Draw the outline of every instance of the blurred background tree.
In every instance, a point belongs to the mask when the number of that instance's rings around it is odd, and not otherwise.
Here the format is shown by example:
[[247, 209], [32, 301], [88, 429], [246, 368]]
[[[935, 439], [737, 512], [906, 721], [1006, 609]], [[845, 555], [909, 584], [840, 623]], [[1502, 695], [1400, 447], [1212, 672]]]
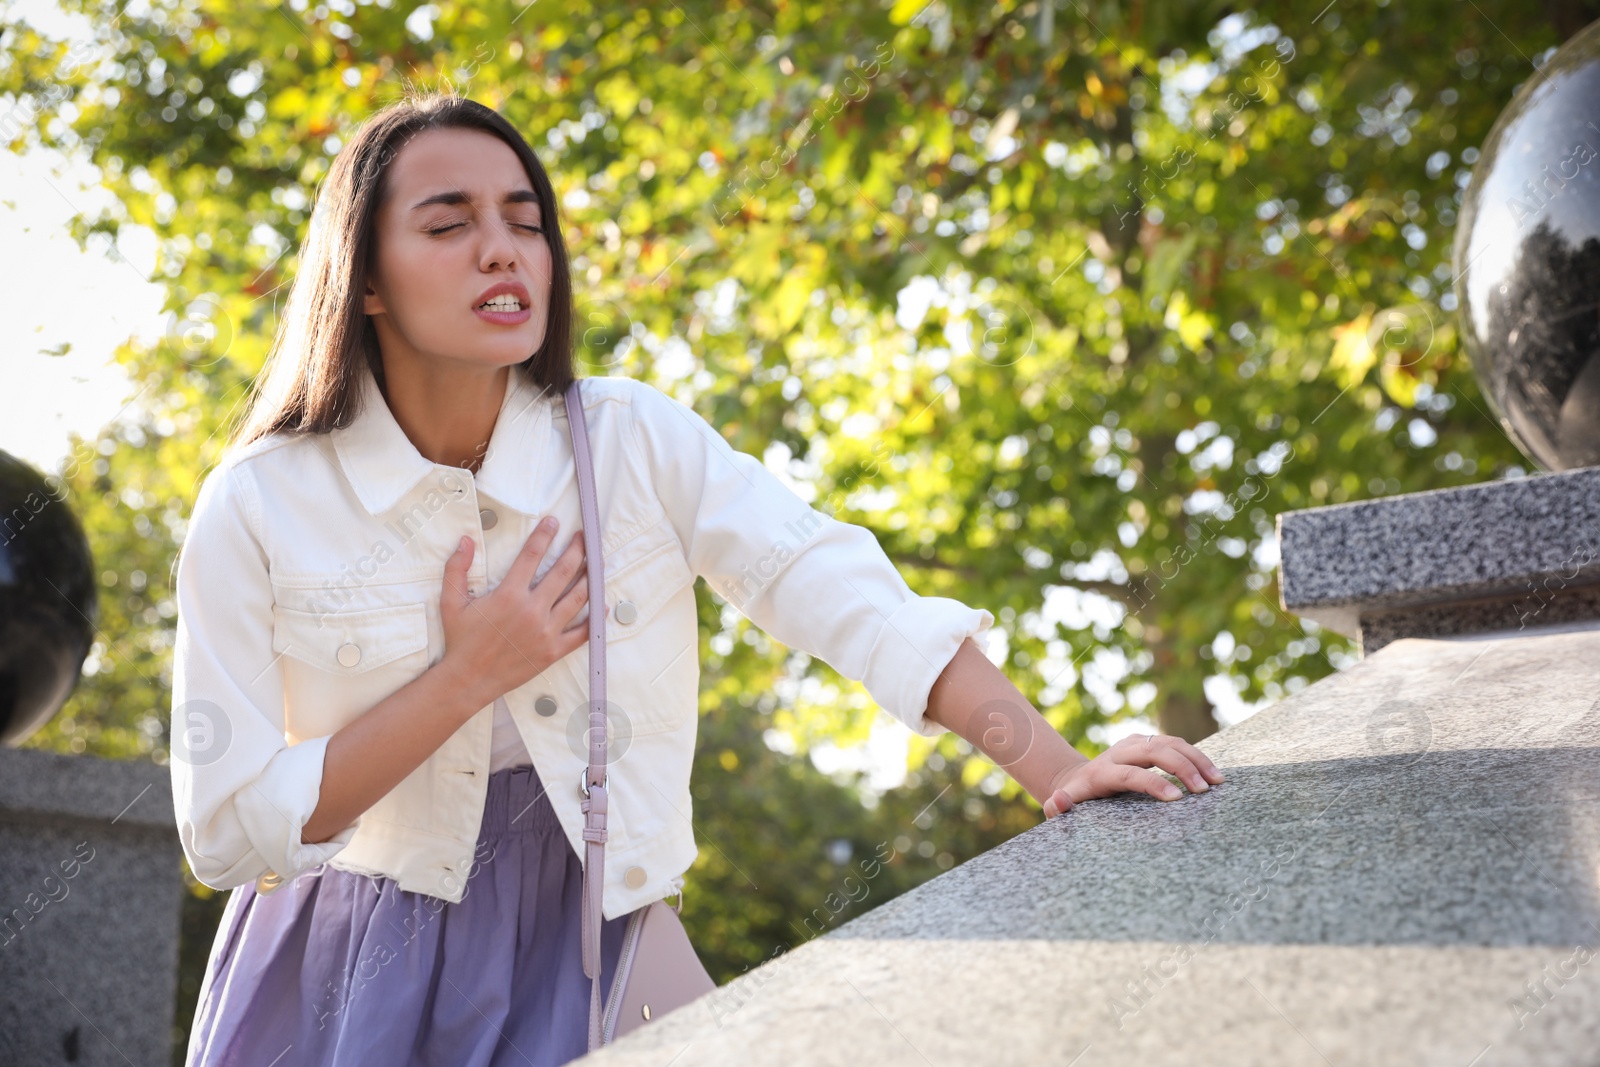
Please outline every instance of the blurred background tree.
[[[534, 143], [557, 186], [575, 272], [585, 374], [630, 374], [695, 405], [738, 448], [762, 457], [832, 516], [870, 528], [915, 589], [993, 610], [991, 657], [1080, 750], [1097, 752], [1108, 724], [1145, 717], [1191, 740], [1350, 661], [1349, 642], [1284, 614], [1276, 601], [1274, 516], [1286, 510], [1524, 474], [1523, 462], [1489, 416], [1453, 328], [1451, 227], [1478, 145], [1511, 95], [1600, 5], [1420, 2], [1362, 5], [1101, 2], [613, 4], [285, 3], [63, 1], [94, 21], [94, 46], [51, 40], [9, 17], [0, 40], [0, 91], [10, 148], [56, 147], [92, 160], [120, 207], [76, 220], [79, 241], [112, 249], [123, 226], [153, 229], [174, 326], [159, 344], [128, 343], [115, 354], [139, 388], [133, 413], [58, 471], [103, 566], [101, 632], [78, 692], [32, 746], [165, 762], [174, 615], [170, 568], [193, 497], [262, 362], [323, 175], [357, 122], [410, 89], [453, 89], [503, 111]], [[886, 793], [858, 769], [823, 774], [807, 755], [860, 742], [887, 723], [859, 685], [764, 635], [701, 583], [703, 719], [694, 781], [700, 841], [685, 922], [719, 980], [835, 924], [1028, 827], [1039, 811], [1001, 772], [957, 737], [910, 738], [906, 782]], [[185, 1029], [222, 899], [191, 880], [180, 1029]], [[867, 859], [889, 854], [865, 897], [833, 912]]]

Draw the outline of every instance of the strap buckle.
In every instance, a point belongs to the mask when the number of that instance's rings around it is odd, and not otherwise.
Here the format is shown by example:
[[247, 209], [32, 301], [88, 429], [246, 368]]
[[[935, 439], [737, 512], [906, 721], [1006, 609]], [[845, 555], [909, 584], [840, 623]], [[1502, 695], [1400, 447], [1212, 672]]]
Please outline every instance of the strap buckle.
[[[586, 799], [590, 798], [590, 785], [587, 781], [588, 768], [586, 766], [580, 775], [580, 787], [583, 797]], [[608, 789], [609, 770], [603, 772], [600, 787]]]
[[[673, 908], [676, 913], [681, 915], [684, 903], [684, 889], [685, 881], [684, 876], [680, 875], [671, 879], [671, 884], [674, 888], [675, 892], [667, 895], [676, 897], [676, 903], [668, 906]], [[665, 904], [665, 897], [663, 901]]]

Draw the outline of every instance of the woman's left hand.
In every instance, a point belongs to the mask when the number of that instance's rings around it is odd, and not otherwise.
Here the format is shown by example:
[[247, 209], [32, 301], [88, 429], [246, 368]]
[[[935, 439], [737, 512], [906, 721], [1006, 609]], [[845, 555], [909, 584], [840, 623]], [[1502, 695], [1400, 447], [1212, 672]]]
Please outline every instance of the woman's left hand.
[[1085, 800], [1106, 797], [1123, 792], [1142, 792], [1164, 801], [1178, 800], [1184, 793], [1164, 777], [1145, 768], [1155, 768], [1172, 773], [1193, 792], [1203, 792], [1226, 779], [1214, 763], [1190, 743], [1170, 735], [1133, 735], [1124, 738], [1091, 760], [1074, 764], [1061, 772], [1043, 806], [1045, 818], [1053, 818]]

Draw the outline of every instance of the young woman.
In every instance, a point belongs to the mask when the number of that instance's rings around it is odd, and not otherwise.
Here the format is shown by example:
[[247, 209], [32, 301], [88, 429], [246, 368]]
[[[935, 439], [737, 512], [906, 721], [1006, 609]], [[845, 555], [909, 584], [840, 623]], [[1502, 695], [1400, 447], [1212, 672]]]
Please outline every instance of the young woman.
[[1007, 769], [1052, 816], [1083, 800], [1133, 789], [1174, 800], [1181, 791], [1145, 768], [1161, 767], [1198, 792], [1223, 778], [1206, 756], [1175, 737], [1128, 739], [1090, 762], [1054, 731], [969, 639], [994, 623], [989, 611], [911, 592], [868, 531], [816, 512], [682, 403], [627, 377], [584, 378], [580, 393], [596, 471], [606, 604], [590, 605], [564, 389], [572, 382], [572, 283], [551, 182], [525, 140], [495, 112], [466, 99], [434, 95], [405, 101], [372, 117], [339, 153], [323, 186], [284, 319], [246, 418], [199, 493], [178, 565], [172, 768], [179, 837], [197, 878], [230, 894], [202, 985], [188, 1064], [556, 1065], [585, 1052], [590, 988], [580, 957], [588, 611], [603, 611], [608, 653], [608, 836], [604, 869], [601, 988], [608, 991], [628, 914], [677, 891], [696, 854], [688, 783], [698, 712], [696, 575], [780, 641], [822, 657], [919, 734], [956, 730]]

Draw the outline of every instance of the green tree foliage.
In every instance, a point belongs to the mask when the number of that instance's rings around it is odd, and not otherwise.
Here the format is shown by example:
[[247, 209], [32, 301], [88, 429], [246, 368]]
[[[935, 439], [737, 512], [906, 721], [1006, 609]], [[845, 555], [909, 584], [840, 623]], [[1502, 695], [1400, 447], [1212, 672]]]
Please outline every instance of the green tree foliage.
[[[1091, 725], [1141, 713], [1192, 739], [1216, 728], [1204, 680], [1215, 675], [1245, 700], [1274, 699], [1323, 675], [1352, 654], [1345, 640], [1284, 615], [1274, 585], [1274, 516], [1286, 510], [1518, 474], [1521, 460], [1490, 420], [1453, 328], [1451, 236], [1462, 188], [1493, 118], [1553, 48], [1599, 13], [1579, 3], [1342, 5], [1104, 2], [683, 3], [647, 5], [294, 2], [278, 6], [159, 0], [136, 6], [65, 0], [95, 20], [96, 47], [73, 47], [11, 22], [0, 41], [1, 134], [15, 150], [42, 143], [92, 158], [120, 207], [77, 221], [80, 241], [109, 243], [129, 223], [155, 229], [174, 327], [161, 343], [118, 351], [140, 389], [132, 421], [85, 445], [63, 478], [99, 552], [106, 614], [89, 676], [35, 745], [162, 762], [172, 624], [170, 565], [194, 491], [265, 352], [321, 178], [355, 122], [411, 87], [453, 88], [499, 109], [530, 136], [557, 185], [574, 260], [587, 372], [641, 376], [696, 406], [740, 449], [789, 465], [831, 515], [871, 528], [915, 589], [994, 610], [1005, 671], [1056, 726], [1089, 752]], [[877, 713], [859, 686], [761, 634], [702, 585], [704, 712], [696, 792], [702, 849], [687, 919], [721, 978], [767, 956], [840, 881], [844, 839], [857, 863], [884, 841], [905, 840], [874, 903], [927, 875], [983, 848], [1027, 825], [1029, 807], [1011, 783], [955, 736], [913, 741], [909, 784], [868, 809], [801, 758], [818, 739], [860, 740]]]

